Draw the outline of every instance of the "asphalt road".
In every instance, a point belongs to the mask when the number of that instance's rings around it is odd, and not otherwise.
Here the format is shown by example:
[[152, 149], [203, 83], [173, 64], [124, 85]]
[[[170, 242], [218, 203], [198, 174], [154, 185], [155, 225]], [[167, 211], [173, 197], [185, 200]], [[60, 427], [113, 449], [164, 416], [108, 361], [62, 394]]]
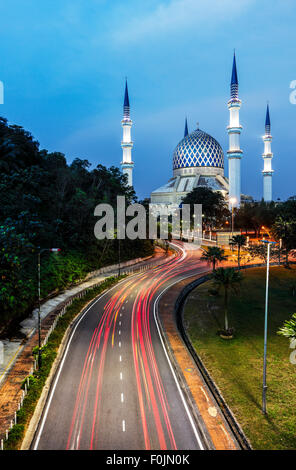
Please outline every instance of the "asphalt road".
[[164, 265], [126, 279], [101, 296], [84, 313], [76, 323], [51, 388], [45, 408], [32, 444], [32, 449], [60, 450], [59, 449], [157, 450], [175, 449], [184, 450], [203, 448], [199, 434], [193, 421], [171, 366], [159, 333], [155, 312], [155, 304], [163, 291], [169, 286], [190, 275], [203, 271], [205, 267], [197, 260], [197, 252], [193, 250], [186, 251]]

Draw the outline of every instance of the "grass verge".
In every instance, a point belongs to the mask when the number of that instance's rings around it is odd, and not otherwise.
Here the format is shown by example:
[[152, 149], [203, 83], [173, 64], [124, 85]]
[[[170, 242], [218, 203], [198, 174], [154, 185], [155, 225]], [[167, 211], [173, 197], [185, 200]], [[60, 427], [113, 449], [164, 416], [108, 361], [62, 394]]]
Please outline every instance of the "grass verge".
[[[49, 337], [47, 344], [42, 349], [42, 365], [40, 369], [35, 371], [33, 375], [29, 376], [29, 385], [28, 392], [23, 401], [23, 406], [17, 413], [17, 423], [9, 430], [8, 440], [4, 442], [4, 450], [19, 450], [27, 428], [32, 417], [46, 381], [50, 373], [52, 366], [65, 333], [70, 323], [88, 303], [104, 291], [126, 277], [126, 274], [119, 277], [110, 277], [97, 287], [88, 290], [86, 294], [81, 299], [74, 299], [73, 303], [67, 308], [65, 313], [58, 321], [56, 327]], [[35, 347], [33, 353], [38, 353]], [[24, 384], [27, 380], [25, 378]]]
[[184, 313], [184, 326], [197, 353], [209, 371], [238, 420], [254, 449], [296, 449], [296, 366], [291, 364], [289, 360], [290, 352], [288, 340], [277, 335], [278, 328], [296, 311], [295, 285], [296, 281], [296, 266], [289, 269], [278, 267], [270, 267], [267, 374], [267, 404], [268, 416], [263, 416], [261, 412], [263, 352], [264, 307], [265, 297], [265, 268], [254, 268], [243, 271], [244, 279], [238, 296], [232, 296], [230, 303], [230, 325], [236, 329], [234, 340], [223, 340], [217, 334], [217, 330], [223, 328], [223, 294], [211, 295], [214, 286], [211, 280], [194, 289], [187, 300]]

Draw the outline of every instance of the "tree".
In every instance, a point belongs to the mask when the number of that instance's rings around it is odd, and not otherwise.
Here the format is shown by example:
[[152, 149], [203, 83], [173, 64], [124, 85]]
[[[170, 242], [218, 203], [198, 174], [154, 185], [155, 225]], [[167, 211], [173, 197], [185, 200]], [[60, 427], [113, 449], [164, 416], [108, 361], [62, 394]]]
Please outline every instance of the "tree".
[[16, 228], [8, 218], [5, 224], [0, 226], [0, 270], [1, 274], [0, 285], [0, 325], [8, 320], [9, 314], [13, 311], [15, 316], [18, 316], [23, 307], [25, 306], [28, 295], [28, 291], [31, 287], [31, 282], [23, 274], [23, 266], [28, 260], [28, 255], [32, 250], [34, 245], [22, 235], [17, 233]]
[[240, 206], [240, 208], [235, 211], [235, 225], [246, 231], [247, 234], [249, 230], [255, 230], [255, 237], [259, 236], [259, 233], [262, 226], [271, 227], [274, 222], [277, 215], [279, 209], [274, 202], [269, 202], [262, 201], [258, 202], [254, 202], [245, 204]]
[[[1, 266], [0, 287], [0, 328], [14, 318], [28, 315], [32, 310], [36, 297], [36, 251], [37, 247], [60, 247], [63, 253], [57, 258], [43, 255], [42, 295], [46, 295], [54, 289], [64, 287], [77, 279], [81, 279], [89, 272], [117, 261], [117, 240], [97, 240], [94, 235], [95, 216], [94, 209], [100, 202], [109, 203], [114, 209], [116, 216], [117, 195], [125, 196], [127, 206], [137, 199], [133, 188], [127, 186], [127, 179], [117, 167], [107, 168], [100, 164], [94, 169], [87, 160], [77, 158], [68, 165], [65, 155], [59, 152], [50, 153], [44, 149], [40, 150], [38, 143], [31, 134], [19, 126], [8, 125], [7, 120], [0, 117], [0, 262]], [[134, 257], [147, 256], [153, 252], [153, 244], [148, 240], [126, 240], [121, 243], [121, 257], [123, 261]]]
[[239, 270], [240, 268], [241, 253], [241, 249], [246, 243], [246, 237], [243, 235], [234, 235], [230, 240], [229, 244], [233, 246], [237, 246], [238, 251], [237, 255], [238, 265]]
[[233, 268], [219, 268], [212, 273], [212, 278], [219, 291], [222, 287], [224, 291], [224, 332], [227, 333], [232, 332], [229, 328], [228, 316], [229, 302], [230, 295], [232, 292], [237, 293], [239, 290], [240, 285], [243, 278], [242, 274]]
[[213, 268], [213, 272], [215, 271], [216, 265], [219, 261], [220, 262], [227, 260], [227, 256], [224, 254], [224, 250], [218, 247], [208, 247], [204, 249], [203, 250], [203, 254], [200, 259], [203, 261], [206, 261], [210, 266], [211, 264]]
[[287, 268], [289, 265], [289, 253], [292, 249], [296, 247], [296, 214], [289, 214], [287, 210], [283, 215], [279, 215], [276, 219], [274, 224], [272, 227], [272, 231], [276, 239], [279, 240], [281, 239], [285, 250], [286, 258], [286, 263]]
[[209, 188], [203, 187], [198, 187], [186, 195], [182, 202], [185, 204], [191, 204], [191, 211], [192, 217], [194, 212], [193, 209], [194, 204], [202, 204], [203, 221], [204, 225], [210, 228], [222, 226], [229, 217], [230, 215], [224, 196], [218, 191], [213, 191]]

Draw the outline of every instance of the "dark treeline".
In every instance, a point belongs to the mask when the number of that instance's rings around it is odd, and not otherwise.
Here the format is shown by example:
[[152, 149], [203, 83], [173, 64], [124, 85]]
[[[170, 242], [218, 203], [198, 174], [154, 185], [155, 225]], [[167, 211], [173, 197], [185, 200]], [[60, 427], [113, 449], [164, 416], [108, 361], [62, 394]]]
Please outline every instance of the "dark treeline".
[[258, 202], [247, 203], [243, 205], [239, 209], [235, 211], [235, 227], [247, 231], [254, 231], [256, 236], [258, 236], [260, 231], [262, 232], [262, 227], [264, 227], [271, 231], [274, 236], [278, 239], [280, 238], [285, 239], [289, 236], [292, 244], [296, 246], [296, 199], [294, 196], [283, 202], [266, 202], [262, 201]]
[[[63, 288], [76, 280], [84, 277], [87, 272], [118, 261], [118, 240], [98, 241], [94, 235], [94, 227], [96, 220], [93, 214], [95, 206], [102, 202], [109, 203], [115, 208], [117, 195], [125, 195], [127, 203], [133, 202], [136, 198], [133, 190], [126, 185], [126, 179], [116, 167], [107, 168], [101, 165], [90, 171], [89, 161], [76, 158], [69, 166], [64, 155], [57, 152], [51, 153], [39, 149], [39, 144], [30, 134], [21, 127], [8, 124], [6, 119], [0, 118], [0, 245], [1, 249], [0, 284], [0, 326], [12, 319], [19, 320], [31, 310], [37, 297], [37, 256], [38, 248], [60, 247], [62, 251], [57, 255], [42, 253], [42, 296], [44, 297], [53, 290]], [[153, 245], [147, 240], [122, 240], [121, 245], [121, 261], [151, 254]]]

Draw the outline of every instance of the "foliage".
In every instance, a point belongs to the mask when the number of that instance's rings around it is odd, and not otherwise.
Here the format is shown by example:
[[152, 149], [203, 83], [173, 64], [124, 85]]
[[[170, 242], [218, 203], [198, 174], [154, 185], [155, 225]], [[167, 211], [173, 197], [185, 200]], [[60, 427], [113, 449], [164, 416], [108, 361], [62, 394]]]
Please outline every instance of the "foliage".
[[[289, 266], [289, 256], [292, 249], [296, 248], [296, 201], [295, 197], [291, 197], [286, 201], [278, 203], [272, 202], [267, 203], [263, 201], [259, 202], [247, 203], [241, 206], [235, 213], [235, 225], [247, 233], [251, 230], [255, 231], [255, 235], [257, 238], [262, 230], [273, 236], [278, 242], [281, 242], [286, 261], [286, 265]], [[278, 258], [280, 259], [282, 253], [278, 251]], [[261, 250], [261, 256], [264, 255], [263, 250]], [[258, 249], [258, 254], [260, 257], [260, 249]], [[276, 249], [281, 251], [281, 247]]]
[[282, 243], [285, 250], [286, 256], [286, 265], [289, 266], [289, 253], [292, 249], [296, 247], [296, 200], [294, 205], [290, 200], [289, 207], [295, 206], [295, 214], [287, 208], [282, 215], [277, 216], [276, 220], [272, 227], [272, 231], [274, 236], [277, 240], [282, 240]]
[[[127, 205], [137, 199], [134, 190], [127, 185], [127, 178], [115, 167], [107, 168], [100, 164], [92, 170], [87, 160], [77, 158], [69, 165], [63, 153], [40, 150], [38, 142], [20, 126], [9, 125], [6, 119], [0, 117], [0, 247], [0, 329], [9, 322], [19, 320], [28, 314], [33, 307], [37, 296], [37, 256], [38, 248], [60, 247], [62, 251], [57, 257], [44, 252], [41, 257], [41, 286], [42, 296], [46, 297], [51, 291], [62, 288], [84, 277], [87, 272], [118, 261], [118, 249], [115, 240], [97, 240], [93, 233], [95, 223], [94, 210], [97, 204], [104, 202], [116, 207], [117, 195], [125, 196]], [[146, 240], [123, 240], [121, 244], [121, 257], [122, 261], [152, 253], [152, 244]]]
[[203, 254], [200, 259], [203, 261], [205, 261], [213, 267], [213, 271], [215, 271], [216, 264], [223, 261], [227, 260], [224, 249], [222, 249], [218, 247], [205, 247], [207, 248], [203, 248]]
[[284, 325], [279, 329], [278, 334], [287, 338], [292, 339], [296, 339], [296, 313], [294, 313], [291, 318], [290, 320], [286, 320], [284, 323]]
[[188, 296], [184, 311], [184, 324], [197, 353], [222, 393], [225, 400], [236, 417], [255, 450], [281, 450], [296, 449], [296, 413], [296, 365], [290, 362], [289, 342], [283, 337], [277, 334], [278, 330], [295, 309], [295, 298], [290, 290], [296, 279], [296, 266], [292, 265], [290, 270], [277, 266], [270, 269], [269, 307], [268, 330], [267, 417], [262, 412], [262, 381], [265, 292], [266, 272], [265, 268], [253, 268], [244, 270], [244, 278], [239, 295], [235, 295], [230, 298], [229, 307], [231, 314], [231, 324], [237, 333], [232, 341], [224, 341], [215, 333], [224, 324], [224, 302], [223, 295], [209, 296], [208, 292], [214, 285], [213, 281], [206, 282], [198, 287]]
[[240, 270], [241, 253], [241, 249], [246, 243], [246, 237], [243, 235], [236, 235], [231, 238], [229, 243], [231, 247], [232, 246], [237, 247], [238, 251], [237, 255], [238, 267]]
[[231, 292], [238, 293], [239, 288], [243, 277], [241, 273], [237, 271], [233, 268], [220, 268], [212, 273], [212, 278], [217, 289], [223, 288], [224, 292], [224, 330], [226, 334], [229, 330], [228, 315], [229, 301], [229, 297]]
[[[251, 259], [259, 258], [259, 260], [264, 262], [265, 264], [267, 261], [267, 243], [261, 243], [257, 245], [253, 245], [249, 246], [247, 250], [249, 254]], [[279, 256], [279, 251], [278, 247], [272, 244], [270, 247], [270, 262], [277, 261]]]
[[199, 187], [194, 189], [189, 193], [185, 197], [182, 202], [184, 204], [191, 204], [191, 214], [194, 215], [193, 206], [195, 204], [202, 204], [203, 223], [205, 227], [207, 227], [211, 229], [215, 227], [217, 228], [223, 225], [230, 215], [230, 213], [227, 207], [225, 197], [219, 192], [213, 191], [209, 188], [203, 187]]
[[254, 230], [256, 237], [259, 235], [260, 230], [262, 226], [271, 227], [275, 220], [276, 216], [280, 209], [278, 205], [273, 202], [268, 202], [261, 201], [257, 202], [248, 203], [241, 205], [240, 208], [235, 210], [235, 218], [234, 222], [235, 226], [248, 232], [248, 230]]

